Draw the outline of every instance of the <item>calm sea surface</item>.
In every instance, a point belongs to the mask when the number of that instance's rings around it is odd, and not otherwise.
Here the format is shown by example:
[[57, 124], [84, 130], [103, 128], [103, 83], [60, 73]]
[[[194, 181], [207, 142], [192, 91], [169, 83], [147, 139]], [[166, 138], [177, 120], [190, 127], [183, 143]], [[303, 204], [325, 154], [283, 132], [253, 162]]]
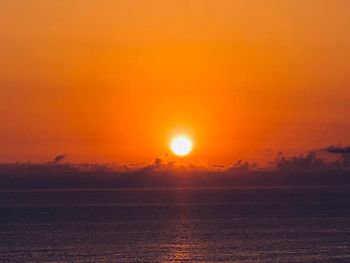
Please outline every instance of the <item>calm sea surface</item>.
[[102, 190], [28, 191], [0, 191], [0, 262], [350, 262], [350, 188], [345, 187], [333, 188], [315, 188], [233, 189], [210, 189]]

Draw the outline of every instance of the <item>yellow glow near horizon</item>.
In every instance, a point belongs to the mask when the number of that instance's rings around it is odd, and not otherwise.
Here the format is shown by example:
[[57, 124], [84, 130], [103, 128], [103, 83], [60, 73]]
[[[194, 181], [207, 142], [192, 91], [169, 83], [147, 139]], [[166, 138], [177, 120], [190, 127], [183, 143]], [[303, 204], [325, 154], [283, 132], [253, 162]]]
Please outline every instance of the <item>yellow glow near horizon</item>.
[[189, 154], [192, 150], [193, 146], [192, 140], [186, 136], [176, 136], [171, 142], [170, 147], [173, 153], [178, 156], [185, 156]]

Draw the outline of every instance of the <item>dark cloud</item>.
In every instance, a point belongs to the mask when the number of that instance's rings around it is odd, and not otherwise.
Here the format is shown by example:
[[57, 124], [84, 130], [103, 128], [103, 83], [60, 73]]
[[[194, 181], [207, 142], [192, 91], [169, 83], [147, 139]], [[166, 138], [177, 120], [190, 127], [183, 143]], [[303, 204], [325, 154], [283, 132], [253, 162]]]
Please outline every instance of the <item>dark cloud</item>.
[[329, 153], [340, 154], [350, 154], [350, 146], [343, 147], [339, 146], [330, 146], [328, 147], [323, 149], [323, 151], [325, 151]]
[[[239, 160], [231, 165], [212, 165], [205, 163], [178, 164], [170, 160], [158, 158], [148, 165], [144, 166], [139, 165], [111, 164], [71, 164], [61, 162], [67, 158], [65, 154], [56, 156], [52, 163], [39, 164], [21, 163], [11, 164], [0, 164], [0, 184], [3, 189], [12, 189], [61, 188], [93, 188], [97, 187], [106, 188], [122, 188], [179, 187], [219, 187], [242, 186], [262, 186], [325, 185], [341, 185], [350, 184], [350, 160], [349, 147], [330, 146], [318, 151], [311, 151], [307, 154], [296, 156], [285, 156], [282, 152], [278, 154], [272, 165], [265, 167], [259, 167], [254, 163]], [[330, 160], [324, 159], [321, 153], [335, 153]]]
[[281, 155], [278, 156], [275, 162], [275, 166], [278, 171], [298, 171], [302, 172], [309, 171], [321, 172], [337, 169], [343, 169], [345, 165], [341, 158], [337, 158], [333, 161], [329, 161], [326, 159], [319, 157], [318, 151], [312, 151], [304, 155], [288, 157]]
[[66, 154], [61, 154], [63, 155], [59, 155], [54, 158], [53, 162], [56, 163], [63, 161], [65, 158], [66, 160]]

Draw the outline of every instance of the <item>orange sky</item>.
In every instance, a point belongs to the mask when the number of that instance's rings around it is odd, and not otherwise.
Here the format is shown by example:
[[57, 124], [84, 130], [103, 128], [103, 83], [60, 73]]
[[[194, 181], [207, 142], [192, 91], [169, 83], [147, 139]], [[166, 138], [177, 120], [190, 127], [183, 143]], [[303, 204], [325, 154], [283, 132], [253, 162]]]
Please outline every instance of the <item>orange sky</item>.
[[350, 144], [350, 118], [350, 1], [344, 0], [312, 1], [206, 0], [17, 0], [0, 0], [0, 162], [17, 161], [46, 161], [61, 153], [67, 153], [72, 162], [111, 162], [146, 163], [168, 149], [169, 140], [175, 133], [184, 132], [190, 134], [195, 142], [195, 150], [190, 158], [215, 163], [231, 163], [237, 159], [260, 160], [278, 151], [300, 152], [333, 144]]

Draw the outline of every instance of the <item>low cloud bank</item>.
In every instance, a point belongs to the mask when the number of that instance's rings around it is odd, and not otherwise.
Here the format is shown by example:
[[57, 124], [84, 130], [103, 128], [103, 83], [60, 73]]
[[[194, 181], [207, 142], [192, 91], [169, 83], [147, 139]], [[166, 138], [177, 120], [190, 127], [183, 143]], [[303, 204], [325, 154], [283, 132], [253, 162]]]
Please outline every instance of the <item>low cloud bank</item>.
[[77, 164], [61, 163], [67, 157], [63, 155], [57, 156], [52, 163], [40, 164], [0, 164], [0, 189], [49, 189], [72, 188], [119, 188], [186, 187], [233, 187], [256, 186], [286, 186], [309, 185], [350, 185], [350, 147], [330, 146], [319, 150], [315, 150], [303, 155], [287, 157], [280, 152], [268, 167], [260, 167], [256, 164], [239, 160], [228, 166], [221, 165], [195, 164], [178, 164], [174, 162], [157, 159], [151, 164], [146, 166], [109, 164]]

